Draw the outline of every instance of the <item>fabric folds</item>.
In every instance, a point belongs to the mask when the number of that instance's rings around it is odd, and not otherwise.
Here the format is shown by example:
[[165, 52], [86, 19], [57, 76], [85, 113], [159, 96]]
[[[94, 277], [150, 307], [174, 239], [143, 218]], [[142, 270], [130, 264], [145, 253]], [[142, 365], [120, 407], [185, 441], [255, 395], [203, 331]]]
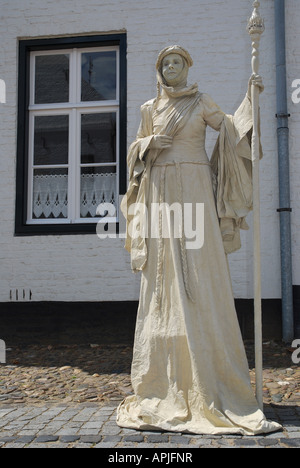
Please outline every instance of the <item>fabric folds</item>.
[[[142, 430], [160, 430], [201, 434], [237, 434], [250, 435], [272, 432], [280, 429], [281, 425], [266, 420], [256, 401], [250, 381], [248, 364], [235, 309], [227, 258], [227, 254], [240, 248], [239, 230], [247, 228], [245, 219], [252, 207], [252, 184], [250, 147], [252, 123], [251, 118], [251, 104], [247, 96], [234, 116], [226, 115], [207, 94], [197, 91], [175, 97], [163, 89], [164, 99], [149, 101], [140, 108], [142, 118], [136, 141], [130, 146], [128, 154], [129, 183], [121, 208], [127, 220], [127, 236], [125, 245], [131, 256], [131, 265], [134, 272], [141, 271], [141, 288], [135, 335], [131, 376], [134, 393], [126, 398], [118, 407], [117, 422], [120, 426]], [[175, 217], [170, 217], [170, 235], [163, 237], [162, 232], [161, 217], [156, 217], [150, 206], [163, 204], [180, 206], [184, 212], [187, 204], [192, 208], [190, 222], [196, 235], [203, 228], [204, 238], [203, 246], [195, 248], [183, 229], [180, 236], [174, 234], [178, 225]], [[205, 139], [207, 124], [220, 133], [211, 161], [206, 155]], [[152, 137], [159, 134], [173, 136], [172, 147], [160, 151], [151, 149]], [[147, 226], [157, 227], [158, 235], [152, 236], [141, 229], [147, 216]], [[197, 207], [200, 203], [205, 208], [202, 226], [197, 216]]]

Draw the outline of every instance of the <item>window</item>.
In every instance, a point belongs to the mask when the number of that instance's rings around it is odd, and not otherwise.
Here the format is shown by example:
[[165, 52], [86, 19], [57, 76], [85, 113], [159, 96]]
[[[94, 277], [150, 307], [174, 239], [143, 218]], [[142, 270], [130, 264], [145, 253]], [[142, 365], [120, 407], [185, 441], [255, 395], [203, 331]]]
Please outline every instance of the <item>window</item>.
[[100, 203], [113, 203], [116, 209], [116, 216], [103, 219], [103, 223], [118, 222], [118, 206], [119, 194], [125, 193], [126, 187], [126, 36], [122, 35], [70, 38], [51, 40], [20, 41], [20, 66], [17, 172], [16, 234], [69, 233], [95, 232], [95, 225], [100, 219], [96, 209]]

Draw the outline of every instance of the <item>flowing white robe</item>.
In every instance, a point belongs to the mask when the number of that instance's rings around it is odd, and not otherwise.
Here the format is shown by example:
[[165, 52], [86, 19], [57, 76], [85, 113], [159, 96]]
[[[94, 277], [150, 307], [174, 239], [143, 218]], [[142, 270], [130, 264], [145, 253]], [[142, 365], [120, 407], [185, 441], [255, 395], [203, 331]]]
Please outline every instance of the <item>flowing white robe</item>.
[[[152, 100], [142, 106], [142, 120], [136, 141], [130, 146], [128, 158], [130, 180], [128, 189], [122, 208], [127, 219], [128, 233], [126, 247], [131, 254], [132, 271], [142, 270], [140, 297], [136, 327], [131, 377], [134, 394], [126, 398], [118, 407], [117, 422], [120, 426], [142, 430], [160, 430], [201, 434], [256, 434], [275, 431], [282, 427], [276, 423], [267, 421], [256, 401], [250, 382], [248, 365], [235, 308], [226, 254], [240, 247], [239, 228], [246, 228], [245, 217], [252, 208], [250, 148], [248, 134], [251, 130], [251, 107], [247, 97], [234, 117], [225, 115], [208, 95], [197, 93], [194, 97], [170, 98], [169, 105], [157, 111]], [[176, 226], [171, 216], [169, 238], [163, 238], [161, 217], [154, 218], [150, 208], [152, 203], [174, 205], [192, 204], [194, 214], [198, 203], [204, 203], [204, 245], [197, 249], [187, 248], [184, 228], [180, 237], [174, 235]], [[138, 228], [145, 221], [143, 209], [129, 210], [135, 202], [144, 204], [148, 210], [149, 229], [156, 223], [158, 236], [130, 236], [128, 227]], [[205, 150], [205, 135], [207, 124], [220, 133], [211, 164]], [[166, 133], [173, 136], [172, 147], [161, 151], [149, 150], [153, 135]]]

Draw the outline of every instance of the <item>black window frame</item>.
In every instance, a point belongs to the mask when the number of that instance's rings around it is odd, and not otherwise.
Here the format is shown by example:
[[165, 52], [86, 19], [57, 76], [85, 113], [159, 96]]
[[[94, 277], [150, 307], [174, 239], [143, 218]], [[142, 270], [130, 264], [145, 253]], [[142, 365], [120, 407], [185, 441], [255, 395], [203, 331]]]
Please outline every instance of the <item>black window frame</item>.
[[27, 224], [28, 174], [29, 103], [30, 91], [30, 55], [32, 51], [55, 50], [70, 48], [83, 48], [92, 47], [119, 46], [120, 56], [120, 98], [119, 109], [120, 129], [119, 152], [120, 156], [119, 165], [119, 195], [125, 195], [127, 184], [127, 167], [126, 163], [127, 147], [127, 38], [126, 33], [115, 34], [38, 39], [19, 40], [19, 62], [18, 99], [17, 138], [16, 192], [15, 225], [15, 236], [82, 234], [91, 234], [96, 232], [97, 219], [92, 223], [48, 224]]

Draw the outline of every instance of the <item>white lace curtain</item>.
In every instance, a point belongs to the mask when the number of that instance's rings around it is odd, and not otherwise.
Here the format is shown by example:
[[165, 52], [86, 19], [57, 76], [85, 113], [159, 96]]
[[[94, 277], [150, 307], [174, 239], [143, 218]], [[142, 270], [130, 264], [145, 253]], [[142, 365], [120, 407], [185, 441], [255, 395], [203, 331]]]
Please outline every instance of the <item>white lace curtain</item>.
[[95, 217], [97, 208], [100, 203], [110, 203], [115, 205], [116, 183], [116, 173], [101, 173], [97, 174], [83, 174], [81, 177], [81, 218], [90, 217]]
[[[64, 218], [68, 218], [68, 174], [52, 175], [35, 175], [33, 186], [33, 219]], [[115, 204], [116, 184], [116, 173], [101, 173], [97, 174], [82, 174], [81, 179], [80, 208], [80, 218], [95, 217], [97, 208], [100, 203], [110, 203]]]

